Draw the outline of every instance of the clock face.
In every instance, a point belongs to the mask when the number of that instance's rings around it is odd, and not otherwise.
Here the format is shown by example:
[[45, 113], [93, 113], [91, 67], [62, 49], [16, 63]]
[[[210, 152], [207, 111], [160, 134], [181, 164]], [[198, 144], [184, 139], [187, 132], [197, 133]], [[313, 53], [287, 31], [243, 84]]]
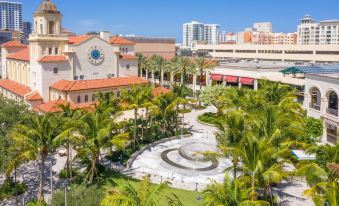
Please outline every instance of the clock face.
[[103, 51], [100, 47], [94, 46], [92, 46], [88, 51], [88, 58], [90, 63], [93, 64], [98, 64], [102, 63], [104, 59], [104, 55]]

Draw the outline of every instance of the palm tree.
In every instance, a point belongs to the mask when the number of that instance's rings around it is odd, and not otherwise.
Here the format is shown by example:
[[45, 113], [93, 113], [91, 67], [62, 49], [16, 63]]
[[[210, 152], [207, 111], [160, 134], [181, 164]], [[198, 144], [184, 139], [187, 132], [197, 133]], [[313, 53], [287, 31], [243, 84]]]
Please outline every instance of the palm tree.
[[195, 60], [195, 64], [199, 72], [200, 78], [200, 88], [199, 92], [200, 91], [202, 90], [202, 83], [204, 79], [203, 77], [206, 71], [210, 71], [211, 70], [216, 66], [214, 62], [205, 58], [200, 57]]
[[167, 68], [169, 67], [169, 63], [161, 56], [157, 55], [153, 55], [151, 58], [151, 63], [155, 69], [156, 72], [157, 70], [160, 74], [159, 80], [160, 86], [163, 86], [163, 82], [164, 72], [166, 69]]
[[80, 118], [81, 123], [81, 127], [78, 132], [83, 139], [82, 146], [79, 150], [79, 154], [89, 158], [91, 163], [91, 165], [87, 176], [88, 182], [91, 185], [93, 182], [94, 178], [98, 177], [99, 175], [97, 170], [97, 166], [101, 152], [101, 149], [105, 147], [109, 144], [109, 145], [113, 145], [118, 149], [123, 148], [127, 140], [127, 135], [119, 135], [113, 136], [111, 132], [113, 124], [113, 120], [110, 115], [111, 114], [105, 113], [95, 112], [91, 112], [86, 114]]
[[[110, 191], [108, 195], [101, 201], [101, 206], [113, 206], [117, 205], [126, 206], [156, 206], [159, 204], [159, 200], [165, 195], [165, 191], [168, 187], [168, 183], [166, 182], [160, 184], [153, 187], [152, 186], [148, 177], [144, 177], [137, 187], [133, 185], [129, 182], [125, 182], [125, 186], [121, 189], [117, 189]], [[178, 206], [182, 205], [179, 200]], [[170, 202], [176, 202], [169, 199]]]
[[234, 206], [238, 205], [241, 201], [241, 192], [239, 187], [237, 181], [231, 181], [227, 173], [226, 173], [224, 181], [221, 185], [215, 181], [211, 181], [213, 182], [209, 185], [207, 187], [203, 192], [204, 196], [203, 197], [204, 205], [207, 206]]
[[339, 205], [339, 176], [337, 172], [331, 169], [331, 165], [338, 164], [339, 162], [339, 145], [334, 146], [326, 145], [312, 147], [307, 152], [316, 154], [316, 158], [315, 162], [302, 162], [298, 165], [298, 169], [296, 171], [296, 175], [305, 177], [310, 189], [305, 190], [304, 193], [307, 197], [312, 198], [316, 206], [324, 205], [327, 203], [332, 206], [333, 205]]
[[184, 85], [186, 82], [186, 75], [189, 74], [194, 74], [196, 73], [196, 69], [190, 58], [186, 57], [179, 57], [177, 60], [178, 68], [180, 69], [181, 77], [181, 85]]
[[137, 125], [138, 113], [138, 109], [144, 106], [146, 102], [150, 102], [151, 96], [151, 87], [147, 86], [143, 86], [139, 87], [135, 86], [128, 90], [124, 90], [122, 93], [122, 101], [126, 102], [129, 106], [128, 105], [129, 108], [134, 110], [134, 127], [133, 138], [134, 148], [136, 145], [134, 144], [138, 143], [137, 136]]
[[142, 77], [143, 70], [147, 71], [146, 72], [146, 79], [148, 78], [147, 69], [148, 64], [148, 60], [147, 57], [146, 57], [142, 54], [141, 53], [137, 53], [136, 55], [138, 59], [138, 76], [141, 77]]
[[71, 145], [75, 145], [79, 144], [81, 140], [80, 136], [76, 133], [79, 126], [79, 121], [78, 121], [81, 116], [81, 114], [80, 110], [76, 109], [72, 109], [69, 103], [64, 105], [64, 104], [59, 107], [63, 110], [60, 114], [62, 128], [62, 132], [53, 140], [53, 144], [57, 146], [63, 144], [64, 144], [65, 148], [66, 148], [67, 156], [66, 165], [65, 165], [67, 172], [69, 178], [72, 179], [72, 161], [73, 157], [71, 157]]
[[[59, 132], [59, 129], [57, 125], [56, 120], [52, 114], [41, 115], [43, 116], [37, 115], [31, 116], [11, 132], [11, 136], [22, 153], [15, 158], [23, 162], [26, 161], [34, 160], [39, 158], [40, 162], [40, 176], [39, 181], [38, 202], [42, 203], [44, 198], [43, 195], [43, 190], [45, 177], [44, 172], [45, 166], [45, 162], [48, 155], [53, 149], [53, 141]], [[8, 168], [8, 173], [12, 169]]]

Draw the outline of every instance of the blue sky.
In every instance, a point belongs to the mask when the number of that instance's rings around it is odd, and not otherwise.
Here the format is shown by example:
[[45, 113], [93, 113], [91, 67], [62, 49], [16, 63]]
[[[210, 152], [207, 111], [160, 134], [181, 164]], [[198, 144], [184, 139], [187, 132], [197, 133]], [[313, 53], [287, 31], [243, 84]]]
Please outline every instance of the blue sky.
[[[232, 0], [234, 1], [226, 0], [164, 0], [97, 0], [52, 0], [63, 13], [63, 23], [64, 27], [77, 33], [84, 33], [90, 30], [99, 31], [104, 30], [108, 30], [115, 34], [131, 34], [151, 36], [176, 37], [178, 42], [182, 42], [182, 24], [189, 21], [195, 20], [205, 23], [217, 23], [221, 25], [221, 30], [236, 32], [242, 30], [246, 27], [251, 27], [253, 22], [264, 21], [272, 21], [274, 32], [292, 32], [296, 30], [297, 25], [304, 14], [311, 14], [316, 20], [335, 19], [339, 19], [339, 0]], [[16, 0], [23, 3], [24, 13], [24, 20], [28, 21], [32, 21], [32, 14], [42, 0]]]

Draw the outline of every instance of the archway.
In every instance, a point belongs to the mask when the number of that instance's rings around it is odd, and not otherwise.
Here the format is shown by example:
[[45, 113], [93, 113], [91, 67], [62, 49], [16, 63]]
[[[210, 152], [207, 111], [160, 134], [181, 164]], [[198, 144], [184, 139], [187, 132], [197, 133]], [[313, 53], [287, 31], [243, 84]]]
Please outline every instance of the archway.
[[335, 116], [338, 116], [338, 96], [336, 92], [334, 91], [330, 91], [328, 94], [327, 99], [328, 97], [328, 106], [327, 113]]
[[311, 87], [310, 93], [311, 99], [310, 104], [310, 108], [320, 111], [321, 105], [321, 93], [319, 89], [315, 87], [313, 87], [312, 89]]

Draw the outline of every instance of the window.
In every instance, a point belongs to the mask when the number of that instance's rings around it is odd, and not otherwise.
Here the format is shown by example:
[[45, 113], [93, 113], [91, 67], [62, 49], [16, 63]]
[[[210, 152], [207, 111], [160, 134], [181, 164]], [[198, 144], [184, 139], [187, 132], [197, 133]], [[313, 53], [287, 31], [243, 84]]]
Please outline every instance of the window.
[[53, 50], [52, 52], [52, 50], [54, 49], [50, 48], [49, 48], [48, 52], [49, 50], [48, 54], [51, 55], [52, 55]]
[[57, 56], [58, 52], [58, 48], [55, 48], [55, 53]]
[[126, 66], [127, 71], [128, 70], [130, 69], [130, 65], [128, 63]]
[[54, 75], [55, 74], [58, 74], [58, 68], [56, 66], [53, 70]]
[[74, 76], [74, 80], [78, 80], [78, 76]]
[[54, 23], [55, 22], [51, 21], [49, 23], [49, 34], [54, 34], [55, 30], [54, 32]]
[[88, 95], [85, 95], [85, 102], [88, 102]]
[[94, 102], [96, 99], [96, 95], [94, 93], [92, 96], [92, 101]]
[[81, 96], [77, 96], [77, 103], [81, 103]]
[[40, 24], [40, 34], [43, 34], [43, 26], [44, 25]]
[[119, 97], [120, 97], [120, 91], [117, 91], [116, 96]]
[[80, 80], [83, 80], [84, 79], [84, 75], [80, 75]]

